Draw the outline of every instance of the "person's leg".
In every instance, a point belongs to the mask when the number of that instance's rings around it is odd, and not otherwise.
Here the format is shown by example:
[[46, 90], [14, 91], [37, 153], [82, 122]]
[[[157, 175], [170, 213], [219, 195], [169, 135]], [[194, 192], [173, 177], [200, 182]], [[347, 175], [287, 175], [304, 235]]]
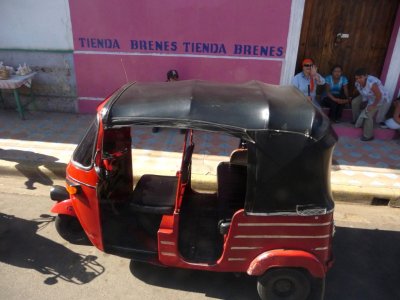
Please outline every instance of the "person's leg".
[[[336, 103], [336, 105], [337, 105], [335, 118], [337, 121], [341, 120], [342, 116], [343, 109], [344, 109], [347, 103], [345, 104], [340, 104]], [[342, 93], [337, 97], [343, 100], [347, 100], [347, 97], [343, 94], [345, 93]]]
[[337, 104], [335, 119], [338, 121], [341, 119], [343, 110], [344, 108], [344, 104]]
[[351, 105], [352, 108], [353, 122], [356, 122], [360, 114], [361, 110], [362, 96], [360, 95], [358, 96], [352, 100]]
[[374, 117], [378, 109], [376, 107], [374, 108], [368, 108], [368, 112], [366, 114], [367, 118], [364, 119], [363, 130], [363, 136], [364, 140], [368, 140], [373, 138], [374, 136]]
[[327, 97], [327, 101], [329, 104], [329, 108], [330, 108], [329, 112], [329, 116], [330, 120], [334, 122], [334, 121], [338, 120], [336, 119], [337, 109], [337, 103], [332, 100], [328, 98]]
[[364, 122], [367, 117], [365, 110], [364, 108], [359, 115], [356, 121], [354, 126], [357, 128], [359, 128], [363, 127]]
[[335, 122], [339, 120], [340, 118], [340, 107], [341, 105], [336, 102], [332, 100], [330, 100], [331, 102], [331, 112], [330, 116], [333, 121]]
[[326, 107], [329, 108], [328, 116], [331, 120], [332, 118], [332, 112], [331, 99], [327, 97], [326, 97], [322, 99], [321, 104], [322, 107]]
[[386, 115], [391, 106], [391, 103], [383, 102], [378, 108], [378, 110], [376, 118], [376, 122], [379, 123], [384, 122], [386, 118]]

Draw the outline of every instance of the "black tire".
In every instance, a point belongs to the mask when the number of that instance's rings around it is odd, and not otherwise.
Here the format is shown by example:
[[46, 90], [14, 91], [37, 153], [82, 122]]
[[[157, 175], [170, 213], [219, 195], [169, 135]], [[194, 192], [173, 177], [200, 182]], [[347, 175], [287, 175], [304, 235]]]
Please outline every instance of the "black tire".
[[82, 245], [89, 245], [90, 243], [78, 219], [75, 217], [61, 214], [56, 217], [55, 222], [55, 226], [57, 231], [62, 238], [69, 242], [73, 244]]
[[309, 297], [311, 289], [311, 279], [308, 273], [299, 269], [289, 268], [277, 268], [266, 272], [266, 273], [258, 278], [257, 289], [259, 295], [262, 300], [304, 300]]

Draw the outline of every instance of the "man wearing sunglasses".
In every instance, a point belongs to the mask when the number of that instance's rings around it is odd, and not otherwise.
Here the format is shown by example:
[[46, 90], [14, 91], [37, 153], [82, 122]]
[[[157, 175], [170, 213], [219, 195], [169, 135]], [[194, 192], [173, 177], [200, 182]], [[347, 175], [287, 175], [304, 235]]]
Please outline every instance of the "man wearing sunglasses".
[[303, 71], [295, 75], [292, 81], [292, 85], [296, 87], [314, 104], [319, 107], [321, 106], [316, 99], [316, 93], [317, 85], [325, 85], [325, 79], [321, 75], [317, 73], [317, 69], [312, 60], [313, 59], [305, 58], [302, 63]]

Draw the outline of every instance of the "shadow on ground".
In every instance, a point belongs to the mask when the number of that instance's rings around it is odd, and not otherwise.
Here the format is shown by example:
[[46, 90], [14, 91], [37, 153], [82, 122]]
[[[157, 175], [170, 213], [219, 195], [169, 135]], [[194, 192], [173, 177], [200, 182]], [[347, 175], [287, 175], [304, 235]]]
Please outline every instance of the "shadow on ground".
[[328, 272], [325, 299], [328, 300], [348, 300], [361, 299], [365, 300], [382, 299], [400, 299], [400, 286], [399, 282], [400, 274], [400, 233], [393, 231], [370, 230], [353, 228], [337, 227], [336, 234], [334, 240], [334, 248], [335, 262], [332, 269]]
[[67, 164], [58, 162], [58, 158], [52, 156], [36, 153], [31, 151], [15, 150], [8, 150], [0, 149], [0, 159], [18, 163], [14, 166], [21, 174], [27, 178], [27, 181], [24, 183], [27, 189], [36, 189], [35, 184], [36, 183], [48, 186], [54, 185], [51, 178], [43, 172], [40, 168], [42, 166], [55, 174], [58, 178], [65, 178], [65, 171]]
[[54, 217], [46, 215], [41, 216], [41, 218], [33, 220], [26, 220], [2, 213], [0, 213], [0, 262], [22, 268], [32, 269], [38, 271], [46, 277], [44, 283], [48, 285], [56, 284], [60, 279], [75, 284], [80, 285], [88, 283], [105, 271], [104, 267], [98, 263], [96, 256], [78, 254], [59, 244], [42, 236], [38, 233], [43, 227], [53, 223]]
[[256, 288], [256, 279], [245, 275], [237, 277], [230, 273], [221, 273], [191, 270], [172, 268], [165, 268], [138, 262], [131, 261], [130, 268], [133, 275], [147, 284], [170, 289], [175, 289], [184, 291], [200, 293], [212, 298], [223, 299], [259, 300]]

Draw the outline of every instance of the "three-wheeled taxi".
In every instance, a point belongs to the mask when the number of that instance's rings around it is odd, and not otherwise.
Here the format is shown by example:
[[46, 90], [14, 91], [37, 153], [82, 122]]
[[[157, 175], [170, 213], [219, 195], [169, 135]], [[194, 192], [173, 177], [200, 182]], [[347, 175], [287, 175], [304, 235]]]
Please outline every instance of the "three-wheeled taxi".
[[[142, 261], [166, 266], [222, 272], [241, 272], [258, 277], [257, 289], [261, 299], [307, 299], [317, 286], [322, 295], [325, 275], [332, 263], [333, 212], [334, 208], [330, 186], [330, 171], [332, 152], [337, 139], [328, 118], [295, 88], [270, 85], [255, 81], [242, 84], [226, 84], [195, 80], [172, 83], [133, 83], [125, 85], [104, 101], [98, 108], [97, 116], [75, 151], [67, 168], [66, 187], [54, 186], [50, 197], [57, 202], [50, 211], [57, 214], [56, 227], [61, 236], [73, 243], [81, 243], [87, 239], [100, 250]], [[182, 136], [182, 156], [180, 166], [175, 175], [144, 174], [134, 183], [132, 164], [132, 126], [186, 129], [186, 134]], [[216, 166], [216, 192], [203, 192], [192, 188], [192, 157], [198, 132], [224, 133], [237, 138], [238, 149], [232, 149], [232, 155]]]

